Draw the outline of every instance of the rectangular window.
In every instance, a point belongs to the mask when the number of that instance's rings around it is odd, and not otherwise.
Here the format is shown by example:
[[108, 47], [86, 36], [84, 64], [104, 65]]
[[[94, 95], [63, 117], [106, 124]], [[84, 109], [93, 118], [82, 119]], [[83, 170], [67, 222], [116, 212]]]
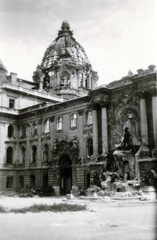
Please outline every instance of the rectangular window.
[[13, 99], [9, 99], [9, 108], [12, 108], [12, 110], [15, 106], [15, 100]]
[[49, 120], [46, 120], [44, 124], [45, 124], [45, 133], [49, 133], [49, 123], [50, 125]]
[[9, 188], [13, 188], [13, 178], [14, 177], [10, 176], [8, 177], [7, 178], [6, 187]]
[[59, 117], [57, 120], [57, 130], [62, 130], [62, 117]]

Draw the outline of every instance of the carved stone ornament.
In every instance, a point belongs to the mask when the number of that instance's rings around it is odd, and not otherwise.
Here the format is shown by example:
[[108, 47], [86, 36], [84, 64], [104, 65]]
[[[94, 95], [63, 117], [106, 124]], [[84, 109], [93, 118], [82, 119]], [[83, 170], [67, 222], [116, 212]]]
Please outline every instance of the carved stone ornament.
[[60, 157], [64, 155], [68, 155], [73, 161], [76, 164], [78, 164], [79, 152], [78, 138], [76, 137], [74, 137], [71, 141], [61, 140], [60, 142], [56, 141], [56, 147], [55, 144], [52, 151], [53, 155], [54, 158], [59, 157], [60, 160]]
[[78, 112], [79, 116], [83, 116], [84, 110], [82, 109], [80, 110], [78, 110]]
[[67, 71], [65, 70], [60, 73], [60, 78], [61, 80], [60, 85], [65, 87], [68, 86], [69, 86], [70, 80], [70, 73]]

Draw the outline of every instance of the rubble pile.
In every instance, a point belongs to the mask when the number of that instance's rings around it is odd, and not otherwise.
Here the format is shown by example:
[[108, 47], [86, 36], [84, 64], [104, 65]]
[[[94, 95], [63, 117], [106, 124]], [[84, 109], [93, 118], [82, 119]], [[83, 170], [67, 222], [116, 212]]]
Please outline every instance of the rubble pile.
[[32, 188], [34, 187], [31, 187], [27, 186], [23, 188], [18, 190], [19, 197], [32, 197], [37, 196], [41, 197], [46, 196], [54, 196], [55, 194], [54, 189], [51, 187], [43, 188], [45, 187]]

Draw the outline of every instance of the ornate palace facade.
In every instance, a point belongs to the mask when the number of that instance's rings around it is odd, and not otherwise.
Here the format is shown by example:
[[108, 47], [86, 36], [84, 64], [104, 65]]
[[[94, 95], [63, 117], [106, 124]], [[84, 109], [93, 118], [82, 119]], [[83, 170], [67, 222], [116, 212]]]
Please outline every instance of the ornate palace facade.
[[[57, 195], [62, 195], [80, 189], [87, 189], [92, 182], [101, 181], [103, 172], [108, 171], [118, 171], [120, 168], [122, 176], [127, 172], [132, 171], [130, 178], [140, 177], [151, 166], [152, 169], [156, 169], [157, 152], [157, 112], [156, 75], [155, 66], [151, 65], [145, 70], [139, 69], [134, 76], [130, 71], [127, 76], [104, 86], [98, 87], [98, 74], [94, 71], [82, 46], [74, 39], [73, 34], [67, 21], [64, 21], [59, 32], [57, 37], [47, 49], [44, 55], [41, 65], [38, 65], [36, 70], [33, 74], [33, 82], [17, 78], [17, 74], [13, 73], [8, 75], [6, 70], [1, 61], [0, 64], [0, 143], [0, 190], [10, 190], [20, 188], [28, 185], [34, 187], [45, 186], [53, 186]], [[132, 166], [129, 161], [130, 157], [125, 154], [123, 161], [123, 166], [121, 166], [117, 155], [112, 155], [113, 150], [119, 146], [126, 127], [128, 127], [132, 138]], [[131, 150], [126, 148], [126, 152]]]

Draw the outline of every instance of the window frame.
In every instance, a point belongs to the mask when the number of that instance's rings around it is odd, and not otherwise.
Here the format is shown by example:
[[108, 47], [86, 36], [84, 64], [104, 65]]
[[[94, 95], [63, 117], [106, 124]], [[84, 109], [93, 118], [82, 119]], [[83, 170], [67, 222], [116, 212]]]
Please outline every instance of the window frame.
[[25, 162], [26, 156], [26, 148], [23, 146], [22, 145], [21, 152], [22, 164], [26, 163]]
[[49, 160], [49, 148], [48, 144], [46, 144], [44, 145], [43, 156], [43, 162], [48, 162]]
[[[13, 160], [14, 152], [13, 147], [9, 146], [6, 151], [6, 164], [13, 164]], [[11, 151], [12, 152], [9, 151], [10, 149]]]
[[76, 128], [77, 128], [77, 120], [78, 118], [77, 113], [72, 113], [70, 117], [70, 127], [71, 129]]
[[32, 163], [36, 163], [37, 159], [37, 149], [36, 145], [33, 145], [32, 148], [32, 160], [31, 158], [32, 162]]
[[9, 98], [9, 107], [10, 109], [14, 109], [15, 107], [15, 99], [13, 98]]
[[58, 117], [57, 118], [56, 123], [56, 127], [57, 131], [61, 131], [63, 128], [63, 118], [64, 117], [60, 116]]
[[6, 188], [14, 188], [14, 177], [12, 176], [7, 176], [6, 183]]
[[[88, 138], [86, 141], [87, 152], [87, 156], [91, 157], [93, 154], [93, 139], [92, 138]], [[92, 142], [89, 142], [90, 141]]]
[[8, 127], [8, 131], [7, 136], [9, 139], [13, 137], [14, 137], [14, 128], [12, 124], [11, 123]]
[[50, 131], [50, 123], [49, 119], [45, 119], [44, 124], [44, 134], [48, 134]]

